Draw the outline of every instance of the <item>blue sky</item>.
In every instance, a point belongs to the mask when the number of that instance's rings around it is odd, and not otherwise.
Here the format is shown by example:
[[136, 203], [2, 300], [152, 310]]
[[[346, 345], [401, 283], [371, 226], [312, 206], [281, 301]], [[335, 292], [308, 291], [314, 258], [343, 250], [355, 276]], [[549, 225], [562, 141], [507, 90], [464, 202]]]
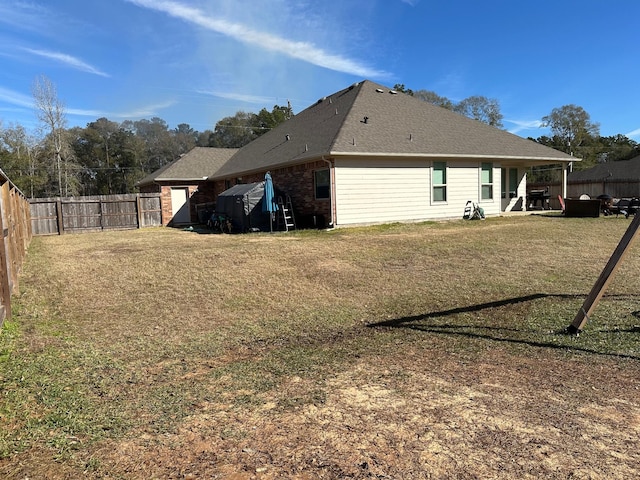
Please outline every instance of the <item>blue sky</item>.
[[539, 127], [540, 119], [557, 107], [573, 103], [585, 108], [604, 136], [622, 134], [640, 142], [640, 38], [637, 32], [640, 4], [637, 0], [481, 0], [0, 0], [0, 120], [4, 126], [20, 124], [32, 131], [36, 126], [31, 89], [36, 77], [43, 74], [53, 82], [66, 109], [69, 126], [84, 126], [102, 116], [117, 122], [159, 116], [173, 128], [183, 122], [200, 131], [214, 128], [215, 122], [240, 110], [254, 112], [289, 102], [297, 113], [322, 97], [366, 78], [390, 87], [399, 82], [414, 90], [427, 89], [456, 101], [476, 94], [499, 100], [506, 130], [524, 136], [538, 137], [549, 132]]

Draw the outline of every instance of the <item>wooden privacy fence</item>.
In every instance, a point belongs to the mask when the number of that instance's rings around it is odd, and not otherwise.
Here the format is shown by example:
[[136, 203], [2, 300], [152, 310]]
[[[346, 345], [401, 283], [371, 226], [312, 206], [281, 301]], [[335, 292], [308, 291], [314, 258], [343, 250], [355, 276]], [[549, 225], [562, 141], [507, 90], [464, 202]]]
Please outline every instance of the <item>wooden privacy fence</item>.
[[34, 199], [29, 200], [33, 235], [46, 235], [83, 232], [112, 229], [132, 229], [162, 225], [160, 194], [155, 193], [134, 194]]
[[21, 192], [0, 169], [0, 230], [2, 234], [0, 238], [0, 327], [6, 319], [11, 319], [11, 296], [18, 290], [18, 278], [32, 235], [29, 203]]

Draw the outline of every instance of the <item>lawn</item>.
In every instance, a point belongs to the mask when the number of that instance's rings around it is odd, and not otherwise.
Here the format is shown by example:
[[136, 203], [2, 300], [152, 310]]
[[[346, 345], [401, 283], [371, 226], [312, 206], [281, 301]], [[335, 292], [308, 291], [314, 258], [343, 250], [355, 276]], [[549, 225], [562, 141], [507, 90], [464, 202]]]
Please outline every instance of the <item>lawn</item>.
[[640, 296], [640, 243], [633, 247], [579, 338], [564, 334], [631, 220], [621, 218], [575, 219], [537, 215], [492, 219], [269, 234], [217, 235], [164, 228], [34, 238], [30, 247], [11, 323], [6, 321], [0, 340], [0, 478], [230, 479], [615, 478], [640, 477]]

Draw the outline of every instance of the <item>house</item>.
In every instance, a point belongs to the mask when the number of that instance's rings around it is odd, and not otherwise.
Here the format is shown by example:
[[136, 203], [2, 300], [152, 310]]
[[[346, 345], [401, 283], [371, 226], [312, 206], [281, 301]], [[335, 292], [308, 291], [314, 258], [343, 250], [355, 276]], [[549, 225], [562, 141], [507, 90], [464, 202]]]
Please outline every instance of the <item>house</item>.
[[141, 193], [161, 193], [162, 225], [177, 225], [195, 223], [204, 219], [198, 217], [215, 199], [214, 193], [211, 189], [212, 184], [206, 180], [236, 153], [239, 149], [200, 147], [196, 147], [187, 153], [144, 178], [137, 183]]
[[210, 177], [218, 194], [232, 185], [260, 181], [269, 170], [275, 185], [290, 196], [299, 223], [318, 227], [406, 221], [461, 218], [467, 200], [478, 202], [488, 216], [514, 210], [526, 210], [526, 169], [534, 165], [566, 164], [578, 160], [561, 152], [392, 90], [387, 87], [365, 80], [321, 99], [287, 121], [243, 147]]
[[571, 172], [568, 176], [568, 197], [578, 197], [584, 193], [594, 198], [605, 193], [616, 198], [640, 198], [640, 156], [627, 160], [602, 163], [585, 170]]

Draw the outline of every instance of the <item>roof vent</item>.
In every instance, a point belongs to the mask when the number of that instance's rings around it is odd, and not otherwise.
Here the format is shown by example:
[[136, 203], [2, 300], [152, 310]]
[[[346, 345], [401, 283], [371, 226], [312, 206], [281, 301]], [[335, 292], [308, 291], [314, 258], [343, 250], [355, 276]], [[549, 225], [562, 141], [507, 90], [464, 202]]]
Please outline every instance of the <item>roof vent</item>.
[[384, 90], [383, 90], [379, 88], [378, 89], [377, 87], [376, 92], [380, 93], [384, 93]]
[[285, 138], [287, 142], [288, 140], [289, 142], [290, 138], [291, 138], [289, 134], [286, 134]]
[[360, 122], [365, 124], [369, 123], [368, 122], [369, 117], [365, 116], [364, 116], [362, 121]]
[[397, 94], [398, 92], [394, 90], [390, 90], [389, 93], [393, 95]]

